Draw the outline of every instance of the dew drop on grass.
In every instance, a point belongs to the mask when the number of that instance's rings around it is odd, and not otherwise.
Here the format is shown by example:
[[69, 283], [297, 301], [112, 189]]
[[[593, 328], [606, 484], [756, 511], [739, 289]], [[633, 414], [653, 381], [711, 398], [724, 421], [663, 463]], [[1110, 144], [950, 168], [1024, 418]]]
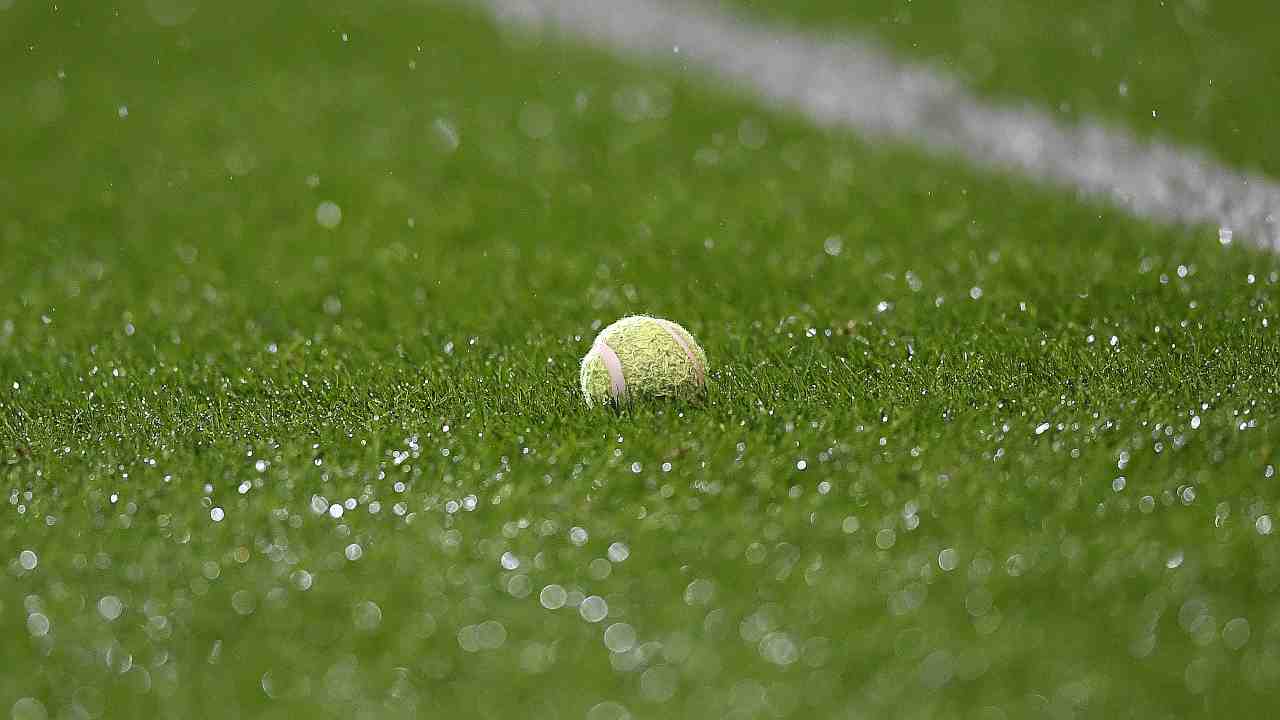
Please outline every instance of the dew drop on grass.
[[958, 552], [953, 548], [947, 548], [939, 552], [937, 561], [940, 569], [947, 572], [954, 570], [958, 565]]
[[799, 659], [799, 650], [794, 641], [788, 634], [780, 632], [772, 632], [765, 635], [759, 642], [758, 651], [765, 660], [776, 665], [783, 666], [791, 665]]
[[612, 652], [621, 653], [630, 651], [636, 645], [637, 635], [631, 625], [624, 623], [616, 623], [611, 625], [604, 631], [603, 638], [605, 646]]
[[339, 205], [331, 201], [324, 201], [318, 205], [315, 211], [315, 219], [318, 224], [327, 229], [334, 229], [341, 223], [343, 214], [342, 210]]
[[674, 697], [679, 683], [679, 673], [672, 667], [668, 665], [659, 665], [646, 669], [642, 674], [640, 680], [640, 693], [645, 700], [654, 703], [664, 703]]
[[[24, 697], [17, 700], [13, 705], [11, 709], [11, 716], [12, 720], [47, 720], [48, 716], [48, 712], [42, 703], [37, 699], [30, 697]], [[0, 0], [0, 4], [4, 1]]]
[[494, 620], [488, 620], [475, 626], [476, 638], [479, 648], [487, 650], [496, 650], [505, 644], [507, 637], [506, 627], [501, 622]]
[[566, 604], [567, 596], [566, 590], [561, 586], [557, 584], [552, 584], [543, 588], [539, 595], [539, 601], [542, 606], [549, 610], [556, 610], [562, 608]]
[[600, 581], [608, 578], [612, 571], [612, 565], [609, 560], [602, 558], [595, 558], [588, 564], [588, 575], [594, 580]]
[[357, 604], [353, 611], [353, 621], [356, 628], [361, 631], [370, 632], [375, 630], [382, 624], [383, 614], [381, 608], [375, 603], [371, 601], [364, 601]]
[[48, 617], [42, 613], [36, 612], [30, 614], [27, 619], [27, 627], [28, 631], [32, 636], [37, 638], [46, 636], [49, 632], [51, 628], [51, 623]]
[[604, 598], [596, 595], [585, 597], [579, 606], [579, 613], [583, 619], [588, 622], [595, 623], [604, 619], [608, 613], [608, 605]]
[[119, 597], [112, 595], [105, 595], [98, 602], [98, 610], [101, 616], [108, 621], [113, 621], [119, 618], [123, 613], [124, 609], [124, 605]]
[[532, 584], [527, 574], [512, 574], [506, 585], [507, 592], [513, 597], [518, 598], [526, 597], [531, 593]]
[[619, 542], [614, 542], [609, 547], [607, 552], [609, 560], [614, 563], [621, 563], [628, 559], [630, 555], [630, 549], [625, 543]]
[[311, 573], [305, 570], [296, 570], [291, 574], [290, 579], [297, 589], [304, 592], [310, 589], [313, 583], [313, 577]]
[[684, 600], [687, 605], [694, 606], [705, 606], [709, 604], [713, 598], [715, 593], [715, 584], [712, 580], [706, 579], [696, 579], [688, 584], [685, 590], [684, 596]]
[[632, 716], [626, 708], [626, 707], [618, 703], [609, 701], [596, 704], [589, 709], [586, 715], [586, 720], [632, 720]]
[[438, 149], [446, 153], [451, 153], [457, 150], [460, 145], [460, 136], [455, 126], [448, 119], [440, 117], [434, 120], [432, 127], [432, 135]]
[[1248, 643], [1251, 633], [1251, 629], [1248, 620], [1242, 617], [1238, 617], [1229, 621], [1223, 626], [1222, 633], [1223, 642], [1226, 647], [1232, 650], [1238, 650], [1244, 647]]
[[256, 610], [257, 604], [257, 600], [252, 592], [245, 590], [240, 590], [233, 593], [231, 600], [231, 604], [234, 611], [238, 614], [245, 616], [251, 615]]

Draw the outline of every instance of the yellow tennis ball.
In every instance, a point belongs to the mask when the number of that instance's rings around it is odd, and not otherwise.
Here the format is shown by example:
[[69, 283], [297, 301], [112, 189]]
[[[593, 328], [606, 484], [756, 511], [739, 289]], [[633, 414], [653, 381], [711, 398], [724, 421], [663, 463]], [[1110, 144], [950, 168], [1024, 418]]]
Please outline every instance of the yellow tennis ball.
[[690, 333], [679, 325], [668, 320], [642, 315], [623, 317], [601, 331], [581, 363], [580, 379], [583, 396], [588, 406], [600, 403], [623, 403], [642, 398], [675, 398], [684, 399], [700, 397], [706, 391], [707, 365], [705, 353]]

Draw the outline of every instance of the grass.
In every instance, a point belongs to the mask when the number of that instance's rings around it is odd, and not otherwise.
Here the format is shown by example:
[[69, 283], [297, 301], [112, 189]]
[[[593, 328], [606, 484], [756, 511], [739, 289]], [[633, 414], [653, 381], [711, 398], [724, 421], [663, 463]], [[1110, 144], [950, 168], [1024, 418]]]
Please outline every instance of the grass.
[[1272, 127], [1280, 117], [1274, 107], [1257, 99], [1280, 91], [1280, 55], [1275, 54], [1271, 30], [1280, 21], [1274, 4], [1254, 1], [1226, 3], [1192, 1], [1150, 2], [1092, 0], [1052, 6], [1007, 0], [993, 2], [873, 0], [853, 3], [834, 0], [721, 0], [717, 4], [774, 21], [813, 26], [832, 33], [851, 31], [878, 40], [904, 56], [954, 72], [981, 94], [1018, 105], [1030, 101], [1068, 121], [1099, 117], [1130, 128], [1142, 136], [1159, 137], [1206, 149], [1233, 165], [1274, 175], [1280, 171]]
[[[498, 30], [456, 8], [323, 4], [303, 16], [257, 4], [159, 29], [142, 8], [18, 6], [5, 27], [10, 100], [26, 97], [3, 139], [19, 153], [3, 183], [0, 279], [0, 557], [1, 709], [19, 717], [407, 717], [416, 715], [585, 717], [826, 716], [1225, 715], [1258, 707], [1280, 676], [1280, 618], [1269, 599], [1280, 584], [1274, 536], [1278, 350], [1274, 315], [1280, 267], [1272, 257], [1218, 244], [1215, 228], [1158, 228], [1021, 183], [814, 129], [668, 70], [621, 65], [598, 54]], [[638, 310], [674, 317], [700, 338], [714, 368], [706, 403], [590, 412], [576, 395], [576, 363], [602, 324]], [[338, 227], [317, 224], [318, 205], [341, 205]]]

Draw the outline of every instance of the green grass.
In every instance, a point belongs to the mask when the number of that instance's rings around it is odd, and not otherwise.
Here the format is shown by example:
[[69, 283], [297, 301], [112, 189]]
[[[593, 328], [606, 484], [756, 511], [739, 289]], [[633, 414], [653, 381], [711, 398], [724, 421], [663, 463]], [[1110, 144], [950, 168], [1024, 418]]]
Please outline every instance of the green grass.
[[[635, 717], [1226, 716], [1259, 708], [1280, 679], [1280, 558], [1274, 550], [1280, 341], [1275, 328], [1280, 262], [1218, 241], [1215, 228], [1161, 229], [1021, 183], [807, 127], [669, 70], [621, 65], [597, 54], [499, 31], [457, 9], [325, 4], [302, 15], [247, 3], [219, 18], [206, 7], [178, 29], [157, 29], [141, 9], [24, 5], [5, 18], [6, 147], [19, 148], [0, 184], [0, 568], [0, 711], [25, 718], [33, 698], [52, 717], [609, 717], [617, 702]], [[577, 362], [601, 325], [638, 310], [676, 318], [701, 340], [714, 370], [706, 403], [589, 412], [576, 395]], [[575, 608], [545, 609], [538, 599], [548, 585], [606, 600], [608, 618], [591, 624]], [[342, 206], [342, 224], [328, 231], [314, 217], [321, 201]], [[743, 122], [767, 129], [758, 150], [738, 143]]]
[[876, 39], [910, 59], [922, 61], [957, 74], [981, 94], [1017, 104], [1030, 101], [1069, 121], [1100, 117], [1131, 128], [1143, 136], [1164, 138], [1207, 149], [1232, 165], [1280, 174], [1280, 150], [1273, 129], [1280, 118], [1280, 108], [1262, 99], [1280, 94], [1280, 54], [1275, 51], [1274, 28], [1280, 25], [1280, 11], [1275, 4], [1256, 0], [1211, 3], [1203, 0], [1099, 0], [1054, 4], [1007, 0], [976, 2], [971, 0], [713, 0], [718, 5], [835, 34], [851, 32]]

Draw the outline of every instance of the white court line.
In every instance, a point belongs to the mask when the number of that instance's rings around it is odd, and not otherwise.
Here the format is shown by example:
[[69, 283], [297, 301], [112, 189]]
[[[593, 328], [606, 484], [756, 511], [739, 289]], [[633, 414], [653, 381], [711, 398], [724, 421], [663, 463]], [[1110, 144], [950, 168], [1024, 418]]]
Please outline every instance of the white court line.
[[757, 24], [695, 2], [668, 0], [472, 0], [500, 19], [536, 31], [548, 31], [620, 54], [645, 59], [663, 58], [750, 92], [770, 107], [801, 113], [821, 126], [844, 127], [874, 138], [887, 138], [924, 147], [935, 153], [961, 156], [977, 166], [1024, 175], [1116, 204], [1141, 217], [1157, 221], [1218, 226], [1225, 241], [1235, 234], [1265, 248], [1280, 249], [1280, 185], [1264, 176], [1235, 171], [1196, 149], [1140, 139], [1122, 129], [1092, 121], [1069, 126], [1036, 109], [989, 103], [973, 96], [955, 79], [936, 71], [900, 62], [868, 42]]

